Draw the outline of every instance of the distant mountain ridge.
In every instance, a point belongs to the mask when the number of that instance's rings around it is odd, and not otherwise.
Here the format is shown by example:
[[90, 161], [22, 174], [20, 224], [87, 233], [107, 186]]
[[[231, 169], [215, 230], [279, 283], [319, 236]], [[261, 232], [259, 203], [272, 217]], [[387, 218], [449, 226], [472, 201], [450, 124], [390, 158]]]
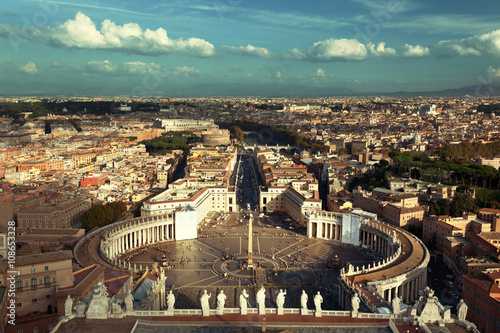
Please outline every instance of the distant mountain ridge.
[[[400, 91], [387, 93], [373, 92], [357, 92], [351, 89], [342, 87], [321, 87], [305, 85], [278, 85], [272, 86], [249, 83], [244, 84], [228, 83], [199, 84], [191, 86], [159, 86], [157, 91], [151, 91], [149, 96], [186, 97], [222, 97], [245, 96], [290, 97], [313, 97], [350, 96], [378, 96], [409, 97], [426, 96], [424, 97], [440, 96], [444, 97], [461, 96], [481, 97], [500, 96], [500, 81], [484, 84], [480, 83], [476, 85], [453, 89], [448, 89], [436, 91], [420, 91], [416, 92]], [[125, 96], [134, 89], [129, 88], [108, 86], [98, 86], [83, 88], [76, 85], [70, 85], [56, 84], [46, 85], [41, 81], [36, 85], [37, 89], [29, 89], [26, 85], [7, 80], [0, 83], [0, 96]]]
[[368, 94], [371, 96], [399, 96], [404, 97], [427, 96], [441, 96], [445, 97], [452, 96], [463, 96], [468, 95], [472, 97], [479, 97], [500, 96], [500, 82], [493, 82], [491, 83], [483, 84], [481, 83], [477, 85], [464, 87], [453, 89], [448, 89], [436, 91], [430, 91], [412, 92], [400, 91], [391, 93], [387, 93], [383, 94], [378, 93]]

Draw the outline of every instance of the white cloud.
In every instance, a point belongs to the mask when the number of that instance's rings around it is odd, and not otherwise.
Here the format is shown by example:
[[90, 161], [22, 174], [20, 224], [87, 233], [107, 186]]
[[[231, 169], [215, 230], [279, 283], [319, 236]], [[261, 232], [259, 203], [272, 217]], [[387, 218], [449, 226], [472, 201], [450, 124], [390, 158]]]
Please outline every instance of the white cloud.
[[413, 46], [413, 45], [406, 44], [402, 47], [401, 48], [403, 52], [402, 55], [404, 57], [419, 57], [428, 56], [430, 55], [430, 51], [428, 47], [425, 47], [418, 45]]
[[462, 39], [450, 40], [441, 41], [437, 44], [435, 46], [439, 53], [444, 56], [457, 56], [472, 55], [479, 56], [500, 57], [500, 29], [488, 33]]
[[319, 41], [313, 44], [307, 51], [307, 56], [309, 60], [326, 62], [333, 61], [359, 61], [364, 60], [367, 56], [367, 51], [365, 45], [354, 39], [326, 39], [328, 40]]
[[96, 24], [87, 16], [78, 11], [74, 19], [70, 19], [58, 26], [45, 28], [38, 27], [28, 34], [25, 33], [23, 28], [4, 24], [0, 26], [0, 35], [7, 38], [12, 34], [33, 40], [39, 40], [44, 43], [60, 47], [108, 50], [147, 55], [154, 55], [177, 54], [199, 57], [209, 57], [215, 55], [214, 46], [207, 41], [199, 38], [175, 39], [168, 38], [166, 31], [162, 28], [155, 30], [148, 29], [144, 30], [136, 23], [129, 23], [122, 25], [117, 25], [109, 20], [104, 20], [98, 29]]
[[316, 76], [321, 77], [325, 77], [325, 70], [321, 68], [317, 68], [316, 72]]
[[225, 48], [231, 51], [232, 52], [241, 54], [254, 56], [264, 58], [268, 58], [272, 56], [271, 52], [268, 49], [260, 47], [255, 47], [249, 44], [250, 45], [245, 46], [241, 46], [237, 47], [233, 46], [222, 46]]
[[156, 73], [162, 71], [162, 66], [154, 63], [146, 63], [138, 61], [132, 62], [124, 62], [120, 64], [115, 64], [108, 60], [102, 61], [89, 61], [86, 66], [87, 70], [94, 72], [112, 73], [125, 74], [127, 73], [132, 74], [136, 74], [143, 75], [147, 73]]
[[385, 46], [385, 42], [380, 42], [380, 43], [376, 45], [377, 44], [370, 43], [366, 45], [367, 48], [373, 56], [396, 56], [397, 54], [394, 48], [386, 47]]
[[142, 74], [159, 72], [162, 68], [160, 65], [153, 63], [146, 63], [138, 61], [134, 61], [136, 62], [124, 62], [122, 65], [124, 71], [134, 74]]
[[275, 76], [278, 80], [279, 79], [283, 76], [282, 75], [281, 71], [277, 71], [275, 74]]
[[112, 63], [108, 60], [103, 60], [105, 61], [89, 61], [87, 64], [87, 68], [92, 71], [99, 72], [113, 72], [117, 71], [118, 67], [118, 66]]
[[283, 54], [284, 58], [289, 58], [293, 59], [300, 60], [304, 59], [307, 56], [305, 52], [298, 49], [299, 48], [296, 48], [292, 49]]
[[487, 70], [487, 72], [491, 78], [496, 79], [500, 79], [500, 68], [498, 69], [496, 69], [491, 66], [489, 66]]
[[187, 76], [197, 75], [201, 74], [200, 70], [193, 67], [183, 66], [179, 67], [172, 67], [170, 71], [170, 75], [175, 76], [180, 76], [180, 75], [188, 77]]
[[36, 64], [31, 61], [29, 61], [29, 62], [19, 67], [19, 70], [25, 73], [32, 75], [38, 73], [38, 68], [37, 70]]

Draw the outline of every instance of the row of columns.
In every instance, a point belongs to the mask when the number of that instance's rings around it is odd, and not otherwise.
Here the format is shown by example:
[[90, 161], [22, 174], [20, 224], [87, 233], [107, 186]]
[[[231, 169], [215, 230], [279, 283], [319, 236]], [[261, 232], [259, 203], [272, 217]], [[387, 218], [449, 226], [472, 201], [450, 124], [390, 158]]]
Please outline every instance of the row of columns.
[[426, 285], [426, 277], [425, 273], [424, 273], [398, 286], [390, 288], [384, 290], [382, 294], [384, 298], [387, 302], [391, 302], [395, 297], [401, 297], [402, 301], [407, 304], [412, 302], [419, 297], [419, 291], [424, 289]]
[[155, 226], [147, 227], [140, 229], [137, 228], [122, 236], [116, 238], [110, 243], [106, 254], [110, 259], [114, 259], [119, 255], [132, 249], [143, 246], [147, 244], [152, 244], [163, 241], [174, 239], [174, 227], [172, 223]]
[[391, 257], [395, 253], [394, 248], [385, 238], [377, 235], [377, 234], [370, 232], [366, 230], [360, 230], [361, 234], [361, 240], [362, 244], [366, 245], [378, 253], [386, 257]]
[[[308, 237], [310, 238], [312, 237], [324, 239], [335, 240], [340, 241], [342, 237], [341, 225], [336, 223], [322, 222], [311, 222], [309, 221], [307, 225], [308, 229]], [[316, 226], [316, 235], [313, 235], [314, 226]]]

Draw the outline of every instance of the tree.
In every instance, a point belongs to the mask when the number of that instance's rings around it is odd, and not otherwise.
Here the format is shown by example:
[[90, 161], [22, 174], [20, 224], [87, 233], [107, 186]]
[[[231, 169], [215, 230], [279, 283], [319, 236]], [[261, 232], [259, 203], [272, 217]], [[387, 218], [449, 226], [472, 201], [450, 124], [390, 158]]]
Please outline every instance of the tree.
[[237, 140], [242, 141], [244, 140], [244, 134], [242, 129], [238, 126], [233, 126], [229, 127], [229, 130], [234, 136]]
[[330, 146], [326, 145], [323, 145], [321, 148], [321, 153], [324, 155], [328, 154], [330, 151]]
[[125, 203], [121, 201], [115, 201], [117, 202], [108, 203], [104, 205], [100, 205], [92, 206], [88, 211], [84, 212], [81, 218], [82, 225], [87, 231], [92, 229], [96, 227], [101, 227], [105, 225], [109, 224], [117, 220], [127, 209]]
[[347, 148], [343, 147], [344, 148], [340, 148], [339, 151], [339, 155], [343, 155], [348, 153], [348, 152]]
[[464, 212], [470, 212], [468, 211], [474, 212], [476, 209], [476, 205], [475, 207], [474, 201], [471, 195], [467, 193], [462, 194], [458, 193], [452, 200], [450, 204], [450, 208], [449, 215], [453, 217], [458, 217], [462, 216]]

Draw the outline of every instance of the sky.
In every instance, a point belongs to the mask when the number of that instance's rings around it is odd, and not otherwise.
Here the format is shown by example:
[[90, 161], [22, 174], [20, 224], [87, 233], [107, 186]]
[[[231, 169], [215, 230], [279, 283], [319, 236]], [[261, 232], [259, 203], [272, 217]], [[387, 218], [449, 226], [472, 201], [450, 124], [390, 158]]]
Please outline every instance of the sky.
[[0, 95], [98, 95], [130, 97], [164, 96], [169, 97], [210, 96], [317, 96], [432, 91], [478, 85], [500, 81], [500, 0], [470, 1], [442, 0], [352, 0], [348, 1], [326, 0], [251, 0], [105, 0], [3, 0], [0, 14]]

